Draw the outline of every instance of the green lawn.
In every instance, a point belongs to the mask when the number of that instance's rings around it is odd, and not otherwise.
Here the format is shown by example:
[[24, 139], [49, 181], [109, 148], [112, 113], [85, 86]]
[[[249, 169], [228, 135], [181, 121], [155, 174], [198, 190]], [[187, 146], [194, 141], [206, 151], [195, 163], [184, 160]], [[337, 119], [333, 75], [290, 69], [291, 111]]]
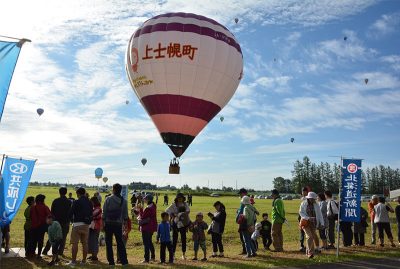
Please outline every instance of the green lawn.
[[[207, 197], [194, 197], [193, 199], [192, 213], [201, 212], [206, 213], [214, 210], [212, 206], [215, 201], [219, 200], [225, 204], [227, 211], [227, 222], [224, 236], [225, 254], [226, 258], [210, 259], [206, 262], [193, 262], [189, 260], [185, 261], [180, 260], [181, 252], [178, 244], [176, 257], [178, 258], [175, 267], [190, 268], [262, 268], [278, 266], [287, 266], [311, 264], [338, 261], [335, 255], [336, 251], [326, 251], [319, 255], [313, 260], [308, 260], [304, 254], [298, 252], [299, 244], [298, 242], [299, 232], [297, 224], [297, 214], [300, 200], [285, 201], [285, 207], [289, 225], [284, 225], [283, 231], [285, 243], [284, 242], [285, 253], [272, 253], [263, 251], [259, 251], [259, 257], [248, 260], [244, 259], [238, 254], [241, 250], [240, 242], [238, 237], [237, 226], [234, 220], [236, 210], [239, 205], [240, 201], [238, 197], [221, 197], [217, 198]], [[356, 247], [341, 249], [341, 256], [339, 260], [360, 259], [375, 257], [388, 257], [400, 255], [400, 248], [395, 249], [388, 247], [382, 248], [369, 245], [365, 247]], [[140, 267], [139, 263], [143, 258], [143, 251], [140, 236], [137, 225], [135, 225], [130, 235], [128, 246], [128, 256], [130, 264], [134, 267]], [[23, 216], [24, 204], [12, 224], [11, 229], [11, 241], [12, 247], [23, 246], [23, 224], [24, 220]], [[21, 259], [4, 259], [0, 268], [42, 268], [46, 262], [29, 263]], [[58, 188], [45, 187], [30, 187], [27, 195], [35, 195], [42, 193], [47, 196], [46, 203], [50, 206], [53, 199], [58, 196]], [[255, 206], [261, 213], [266, 212], [270, 213], [272, 200], [256, 200]], [[88, 265], [87, 268], [102, 265], [106, 262], [105, 255], [105, 248], [102, 246], [99, 255], [102, 262], [96, 265]], [[193, 252], [192, 242], [189, 241], [187, 256], [191, 259]], [[162, 204], [162, 199], [159, 200], [158, 212], [161, 213], [165, 208]], [[207, 248], [211, 255], [211, 239], [209, 238]], [[392, 229], [395, 236], [397, 225], [393, 224]], [[370, 240], [370, 233], [368, 232], [366, 239], [367, 245]], [[69, 245], [65, 255], [70, 256], [70, 249]], [[153, 264], [147, 267], [166, 267]], [[156, 246], [156, 253], [157, 259], [159, 253], [158, 246]], [[170, 192], [169, 196], [171, 202], [174, 195]], [[89, 190], [91, 196], [95, 190]], [[205, 219], [209, 224], [210, 222], [206, 215]], [[366, 204], [362, 205], [366, 208]]]

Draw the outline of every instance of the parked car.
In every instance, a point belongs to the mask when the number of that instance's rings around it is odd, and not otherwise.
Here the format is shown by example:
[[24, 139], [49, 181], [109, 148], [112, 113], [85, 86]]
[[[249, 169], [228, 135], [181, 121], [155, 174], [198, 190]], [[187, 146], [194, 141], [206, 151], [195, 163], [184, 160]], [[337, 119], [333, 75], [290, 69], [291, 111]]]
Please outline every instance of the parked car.
[[264, 195], [260, 195], [258, 199], [265, 199], [265, 196]]
[[293, 200], [293, 197], [289, 195], [288, 196], [284, 196], [283, 195], [282, 200]]
[[220, 194], [216, 193], [213, 193], [209, 195], [212, 197], [220, 197]]

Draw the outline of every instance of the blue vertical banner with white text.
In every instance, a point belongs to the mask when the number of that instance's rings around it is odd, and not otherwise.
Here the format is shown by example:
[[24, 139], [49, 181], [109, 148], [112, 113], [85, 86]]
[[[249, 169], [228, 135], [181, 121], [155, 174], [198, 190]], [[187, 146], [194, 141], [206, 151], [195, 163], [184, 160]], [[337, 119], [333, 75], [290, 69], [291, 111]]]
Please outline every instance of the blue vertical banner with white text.
[[4, 226], [10, 223], [16, 215], [21, 204], [22, 203], [29, 184], [34, 167], [36, 161], [32, 160], [17, 159], [9, 157], [5, 157], [5, 159], [2, 176], [0, 179], [0, 226]]
[[358, 159], [343, 159], [342, 168], [342, 180], [340, 198], [340, 220], [348, 222], [360, 222], [361, 193], [362, 179], [362, 167], [361, 169], [362, 160]]
[[19, 55], [21, 48], [21, 42], [10, 42], [0, 41], [0, 122], [2, 116], [9, 88], [14, 71]]

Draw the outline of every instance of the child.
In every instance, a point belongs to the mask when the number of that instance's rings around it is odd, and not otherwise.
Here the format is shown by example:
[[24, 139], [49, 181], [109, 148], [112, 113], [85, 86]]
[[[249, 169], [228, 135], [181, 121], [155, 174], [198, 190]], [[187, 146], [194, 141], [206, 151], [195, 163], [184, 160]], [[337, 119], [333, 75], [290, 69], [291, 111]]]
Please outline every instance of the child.
[[173, 250], [170, 233], [171, 228], [170, 226], [169, 219], [169, 215], [167, 212], [163, 212], [161, 215], [162, 222], [158, 225], [157, 236], [157, 244], [161, 243], [160, 250], [160, 262], [161, 264], [166, 262], [166, 249], [168, 249], [169, 255], [169, 263], [173, 265], [173, 261], [174, 255]]
[[270, 221], [268, 219], [268, 213], [262, 213], [263, 221], [261, 221], [261, 225], [262, 227], [261, 232], [260, 232], [262, 237], [263, 245], [266, 250], [270, 250], [270, 245], [272, 244], [271, 229], [272, 225]]
[[368, 212], [362, 207], [360, 207], [360, 222], [354, 222], [354, 235], [355, 245], [358, 246], [365, 246], [365, 237], [366, 229], [368, 226], [367, 220], [368, 218]]
[[[122, 230], [122, 240], [125, 246], [126, 247], [128, 240], [130, 231], [132, 230], [132, 224], [131, 220], [128, 215], [128, 217], [127, 222], [123, 225]], [[120, 263], [120, 258], [119, 253], [117, 248], [117, 263]]]
[[190, 227], [190, 231], [194, 234], [192, 238], [194, 242], [194, 258], [191, 260], [198, 260], [198, 252], [200, 246], [202, 250], [204, 255], [203, 259], [200, 260], [203, 261], [207, 261], [206, 254], [205, 229], [206, 230], [208, 229], [208, 225], [203, 221], [203, 215], [200, 211], [196, 216], [196, 220], [192, 223]]
[[256, 252], [258, 249], [258, 241], [257, 241], [260, 236], [261, 238], [261, 233], [262, 227], [261, 223], [256, 223], [255, 225], [255, 229], [251, 236], [251, 238], [253, 242], [252, 242], [254, 246]]
[[179, 228], [188, 227], [190, 224], [190, 220], [188, 215], [186, 211], [186, 207], [184, 206], [182, 206], [178, 208], [178, 221], [177, 226], [179, 230]]
[[61, 226], [58, 221], [53, 221], [53, 219], [52, 215], [49, 215], [46, 220], [46, 222], [48, 225], [48, 238], [52, 248], [53, 257], [52, 255], [52, 261], [48, 263], [48, 266], [52, 266], [56, 263], [59, 262], [58, 255], [61, 244], [63, 239], [63, 235]]

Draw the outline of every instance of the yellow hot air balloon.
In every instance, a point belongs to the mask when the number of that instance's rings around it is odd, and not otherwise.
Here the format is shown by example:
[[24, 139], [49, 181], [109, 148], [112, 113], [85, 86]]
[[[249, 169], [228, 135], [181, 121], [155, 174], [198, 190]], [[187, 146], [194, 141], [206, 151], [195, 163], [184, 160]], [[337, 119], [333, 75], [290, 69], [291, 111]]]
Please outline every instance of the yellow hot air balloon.
[[221, 110], [231, 99], [239, 84], [243, 74], [243, 58], [240, 46], [234, 35], [225, 27], [219, 23], [209, 18], [189, 13], [168, 13], [148, 19], [131, 37], [128, 45], [126, 57], [126, 71], [130, 82], [137, 96], [159, 131], [163, 140], [169, 147], [176, 157], [180, 157], [199, 133]]

